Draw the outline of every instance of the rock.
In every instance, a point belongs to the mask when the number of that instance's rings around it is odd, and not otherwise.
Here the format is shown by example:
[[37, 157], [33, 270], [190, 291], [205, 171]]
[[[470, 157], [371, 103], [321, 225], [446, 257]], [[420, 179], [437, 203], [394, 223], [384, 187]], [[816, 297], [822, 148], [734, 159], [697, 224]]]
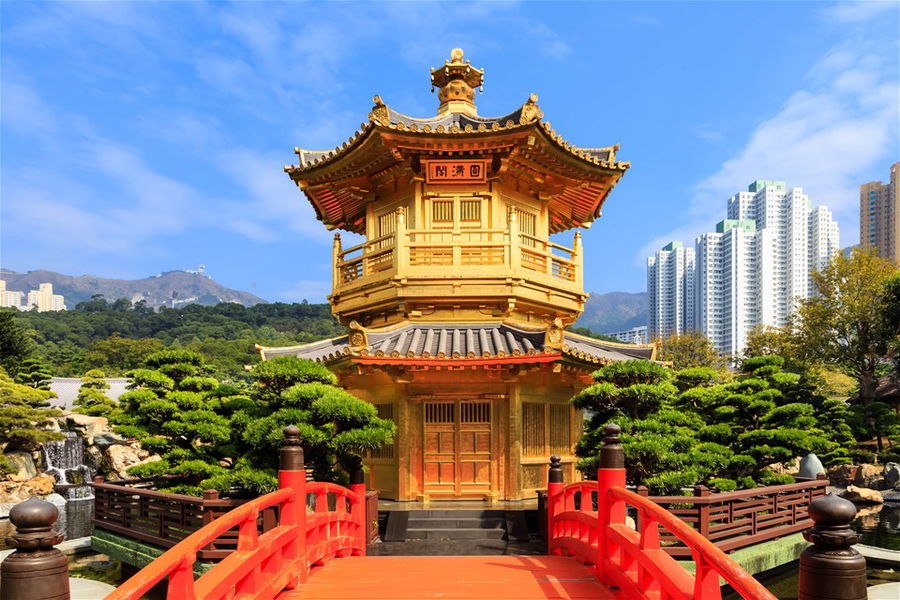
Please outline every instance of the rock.
[[102, 451], [113, 445], [122, 444], [126, 441], [124, 438], [117, 434], [112, 432], [107, 432], [103, 433], [100, 433], [93, 436], [93, 446], [95, 446]]
[[834, 467], [828, 471], [828, 478], [831, 485], [840, 488], [845, 488], [853, 483], [853, 479], [858, 468], [857, 466], [844, 464]]
[[66, 416], [66, 421], [67, 429], [76, 433], [85, 438], [91, 438], [109, 431], [107, 418], [84, 415], [76, 413], [73, 413]]
[[8, 478], [13, 481], [25, 481], [34, 478], [38, 473], [32, 456], [30, 452], [20, 451], [14, 451], [3, 455], [13, 472], [8, 475]]
[[42, 474], [23, 483], [20, 489], [19, 496], [24, 495], [26, 499], [35, 496], [45, 496], [53, 493], [56, 481], [53, 476], [46, 474]]
[[878, 487], [878, 483], [881, 479], [881, 470], [878, 466], [871, 464], [861, 464], [854, 477], [852, 482], [854, 486], [866, 488], [874, 488]]
[[885, 489], [895, 488], [900, 482], [900, 465], [893, 462], [887, 462], [884, 467], [883, 475], [885, 482]]
[[825, 472], [824, 466], [815, 454], [810, 453], [801, 460], [799, 464], [799, 473], [798, 477], [802, 478], [815, 479], [820, 474]]
[[883, 491], [882, 496], [885, 501], [888, 502], [900, 503], [900, 490], [896, 489], [893, 491]]
[[867, 488], [854, 486], [849, 486], [840, 496], [857, 504], [880, 504], [884, 502], [883, 496], [879, 491]]
[[103, 453], [106, 470], [109, 474], [117, 479], [128, 479], [127, 468], [142, 462], [136, 450], [129, 446], [125, 445], [111, 445]]
[[103, 452], [96, 446], [89, 446], [85, 449], [84, 456], [85, 464], [94, 472], [99, 472], [103, 461]]

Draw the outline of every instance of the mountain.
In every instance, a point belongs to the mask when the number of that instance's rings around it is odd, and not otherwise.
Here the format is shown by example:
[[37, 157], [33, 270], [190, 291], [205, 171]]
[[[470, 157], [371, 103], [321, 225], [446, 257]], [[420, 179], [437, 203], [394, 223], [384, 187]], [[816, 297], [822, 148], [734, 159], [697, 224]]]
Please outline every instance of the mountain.
[[648, 309], [646, 292], [633, 293], [621, 292], [611, 292], [603, 294], [591, 294], [586, 303], [584, 312], [574, 326], [586, 327], [597, 333], [613, 333], [648, 324]]
[[107, 279], [86, 275], [74, 277], [44, 270], [30, 271], [24, 274], [0, 268], [0, 279], [6, 281], [8, 290], [26, 292], [37, 288], [40, 283], [53, 283], [54, 293], [63, 294], [67, 308], [72, 309], [77, 303], [89, 300], [93, 294], [102, 294], [109, 302], [119, 298], [127, 298], [135, 302], [143, 299], [152, 307], [164, 306], [179, 307], [192, 303], [212, 305], [222, 302], [236, 302], [248, 307], [267, 301], [247, 292], [229, 289], [199, 272], [171, 271], [143, 279], [135, 280]]

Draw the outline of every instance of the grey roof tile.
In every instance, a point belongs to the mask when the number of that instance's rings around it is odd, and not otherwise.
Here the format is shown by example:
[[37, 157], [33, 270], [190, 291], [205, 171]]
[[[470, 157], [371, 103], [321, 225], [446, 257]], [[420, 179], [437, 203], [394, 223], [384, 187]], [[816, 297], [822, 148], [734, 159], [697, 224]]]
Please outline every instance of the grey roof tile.
[[[361, 355], [403, 358], [439, 358], [456, 359], [544, 354], [544, 330], [526, 330], [501, 322], [466, 324], [406, 324], [400, 327], [367, 331], [369, 345], [361, 351]], [[563, 353], [591, 362], [618, 361], [632, 359], [651, 359], [653, 347], [615, 344], [566, 332], [563, 341]], [[350, 354], [347, 335], [293, 347], [260, 348], [264, 359], [290, 355], [322, 362], [327, 362]]]

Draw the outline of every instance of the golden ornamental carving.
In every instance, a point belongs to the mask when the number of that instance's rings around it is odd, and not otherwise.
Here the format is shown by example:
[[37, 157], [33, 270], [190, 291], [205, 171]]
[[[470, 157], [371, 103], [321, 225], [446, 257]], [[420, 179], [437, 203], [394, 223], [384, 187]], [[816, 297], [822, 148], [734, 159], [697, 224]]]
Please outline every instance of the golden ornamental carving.
[[389, 110], [378, 94], [373, 97], [374, 106], [368, 116], [369, 121], [379, 125], [386, 126], [390, 126], [390, 119]]
[[538, 97], [537, 94], [532, 93], [523, 105], [520, 115], [520, 124], [530, 123], [543, 117], [543, 113], [542, 112], [537, 104]]
[[556, 317], [547, 327], [545, 334], [544, 346], [545, 350], [551, 349], [556, 350], [561, 350], [563, 346], [564, 332], [564, 325], [562, 320], [560, 317]]
[[348, 328], [351, 330], [348, 338], [348, 344], [351, 350], [351, 351], [358, 352], [368, 347], [368, 342], [366, 329], [358, 322], [354, 320], [349, 323]]

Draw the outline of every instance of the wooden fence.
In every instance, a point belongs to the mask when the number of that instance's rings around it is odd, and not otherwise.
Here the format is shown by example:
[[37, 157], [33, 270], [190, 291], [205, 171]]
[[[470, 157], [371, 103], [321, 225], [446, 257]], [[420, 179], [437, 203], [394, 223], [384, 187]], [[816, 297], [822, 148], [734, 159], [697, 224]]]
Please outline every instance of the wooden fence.
[[[220, 498], [218, 492], [212, 491], [205, 492], [202, 498], [159, 491], [138, 486], [150, 484], [153, 480], [132, 480], [105, 482], [98, 477], [93, 484], [95, 498], [93, 522], [94, 527], [164, 548], [170, 548], [218, 517], [251, 500], [244, 499]], [[238, 547], [238, 527], [223, 533], [198, 552], [198, 559], [205, 562], [221, 561]], [[377, 536], [377, 491], [370, 491], [366, 493], [367, 542], [372, 542]], [[263, 533], [275, 527], [278, 521], [278, 506], [273, 506], [260, 511], [257, 519], [258, 531]], [[316, 499], [309, 497], [310, 509]]]
[[[827, 480], [823, 478], [782, 485], [719, 493], [712, 493], [704, 486], [695, 486], [693, 496], [649, 496], [645, 487], [639, 486], [636, 491], [640, 495], [647, 497], [684, 521], [722, 550], [727, 552], [801, 531], [814, 525], [808, 514], [809, 504], [815, 499], [826, 495]], [[670, 555], [677, 557], [689, 557], [691, 551], [672, 536], [662, 532], [661, 544]]]

